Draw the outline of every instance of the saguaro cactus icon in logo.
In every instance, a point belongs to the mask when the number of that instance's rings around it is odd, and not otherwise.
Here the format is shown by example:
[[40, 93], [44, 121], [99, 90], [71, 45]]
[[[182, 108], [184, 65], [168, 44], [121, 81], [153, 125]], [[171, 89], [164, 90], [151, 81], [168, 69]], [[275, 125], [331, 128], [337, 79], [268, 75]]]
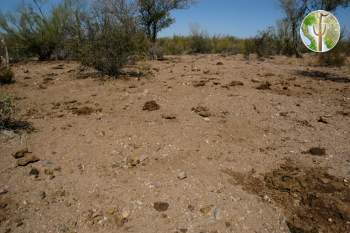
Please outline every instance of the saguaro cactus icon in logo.
[[334, 48], [338, 42], [340, 38], [340, 26], [338, 21], [336, 17], [332, 13], [321, 10], [317, 10], [319, 11], [314, 11], [307, 15], [304, 19], [300, 28], [300, 32], [301, 38], [306, 47], [315, 52], [326, 52]]

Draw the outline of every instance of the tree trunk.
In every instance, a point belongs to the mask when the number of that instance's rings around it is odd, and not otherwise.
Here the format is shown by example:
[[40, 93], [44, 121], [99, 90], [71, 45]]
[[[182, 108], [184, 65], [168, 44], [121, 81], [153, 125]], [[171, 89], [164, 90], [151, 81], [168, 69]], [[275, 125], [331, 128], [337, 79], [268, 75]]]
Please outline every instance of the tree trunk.
[[157, 37], [157, 27], [156, 23], [153, 23], [152, 28], [152, 32], [151, 41], [152, 43], [156, 43]]
[[4, 48], [5, 56], [5, 64], [6, 68], [9, 68], [9, 56], [8, 51], [5, 40], [3, 39], [1, 39], [1, 43]]

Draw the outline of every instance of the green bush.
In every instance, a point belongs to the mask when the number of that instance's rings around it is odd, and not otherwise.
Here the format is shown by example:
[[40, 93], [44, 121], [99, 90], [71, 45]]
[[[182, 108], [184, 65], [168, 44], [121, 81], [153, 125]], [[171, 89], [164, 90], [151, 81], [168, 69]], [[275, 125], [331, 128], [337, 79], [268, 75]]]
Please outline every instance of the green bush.
[[0, 128], [2, 128], [5, 126], [6, 122], [10, 120], [14, 112], [14, 106], [11, 98], [7, 96], [0, 96]]
[[81, 23], [87, 26], [87, 30], [84, 35], [84, 38], [81, 45], [81, 50], [78, 59], [85, 65], [93, 67], [103, 74], [113, 76], [118, 76], [120, 73], [123, 66], [131, 61], [131, 59], [136, 57], [141, 54], [147, 54], [148, 50], [148, 43], [144, 34], [137, 24], [136, 19], [128, 9], [129, 8], [122, 5], [113, 5], [113, 8], [109, 9], [102, 0], [101, 5], [96, 5], [93, 12]]
[[26, 58], [35, 57], [39, 58], [41, 60], [51, 59], [55, 53], [59, 53], [58, 50], [62, 50], [67, 34], [68, 25], [70, 25], [69, 19], [71, 14], [72, 14], [67, 7], [68, 0], [64, 1], [64, 2], [53, 7], [51, 11], [47, 14], [43, 13], [44, 5], [40, 5], [36, 0], [33, 5], [28, 4], [21, 8], [18, 12], [5, 15], [0, 13], [0, 30], [4, 32], [9, 49], [10, 54], [13, 60], [21, 60]]
[[0, 84], [9, 84], [13, 82], [14, 74], [11, 69], [6, 67], [2, 67], [1, 69], [0, 67]]

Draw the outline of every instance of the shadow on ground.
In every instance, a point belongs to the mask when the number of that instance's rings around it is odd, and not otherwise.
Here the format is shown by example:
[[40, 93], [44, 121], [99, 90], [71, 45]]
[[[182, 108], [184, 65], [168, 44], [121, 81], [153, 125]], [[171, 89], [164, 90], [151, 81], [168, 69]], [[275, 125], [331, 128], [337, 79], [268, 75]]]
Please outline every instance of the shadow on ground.
[[313, 70], [300, 70], [296, 71], [297, 74], [308, 78], [312, 78], [318, 80], [326, 81], [330, 81], [340, 83], [350, 83], [350, 77], [346, 77], [335, 75], [337, 74], [332, 74], [328, 72], [325, 72]]

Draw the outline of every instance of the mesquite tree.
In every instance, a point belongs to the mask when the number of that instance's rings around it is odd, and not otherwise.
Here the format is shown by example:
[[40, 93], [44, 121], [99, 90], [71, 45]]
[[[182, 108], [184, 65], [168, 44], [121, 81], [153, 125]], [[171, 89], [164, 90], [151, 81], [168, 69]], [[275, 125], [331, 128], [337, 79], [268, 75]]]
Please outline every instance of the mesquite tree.
[[284, 11], [285, 17], [286, 22], [288, 22], [287, 26], [290, 33], [292, 44], [293, 53], [297, 56], [295, 57], [301, 57], [301, 55], [298, 48], [299, 40], [298, 28], [307, 10], [307, 5], [308, 1], [306, 0], [280, 0], [280, 5], [283, 11]]
[[169, 27], [175, 21], [173, 17], [171, 17], [170, 12], [176, 9], [183, 9], [190, 6], [193, 1], [191, 0], [138, 0], [138, 7], [140, 22], [144, 29], [147, 36], [151, 42], [155, 43], [157, 38], [158, 33], [163, 29]]

